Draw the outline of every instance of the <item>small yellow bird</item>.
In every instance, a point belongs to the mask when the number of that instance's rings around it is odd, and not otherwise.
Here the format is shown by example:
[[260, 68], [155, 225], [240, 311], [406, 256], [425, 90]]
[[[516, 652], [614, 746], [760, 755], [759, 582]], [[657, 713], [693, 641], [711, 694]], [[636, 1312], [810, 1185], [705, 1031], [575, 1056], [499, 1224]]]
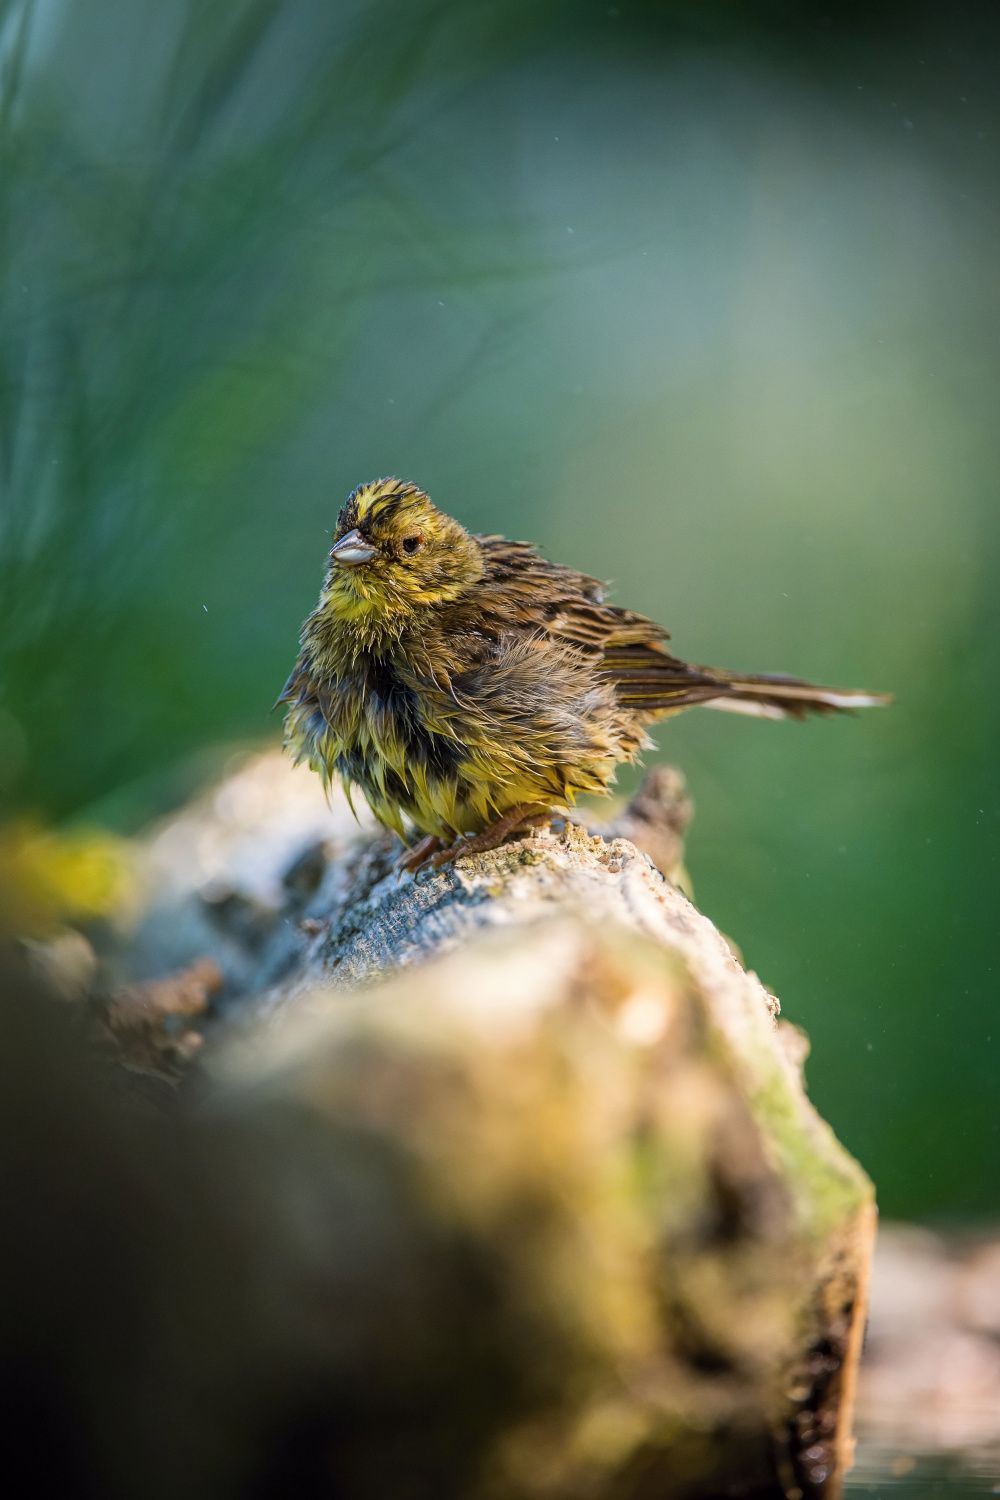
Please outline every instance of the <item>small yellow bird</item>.
[[401, 869], [416, 869], [496, 846], [510, 833], [547, 822], [554, 809], [570, 807], [581, 793], [606, 793], [618, 762], [634, 762], [651, 743], [643, 726], [695, 704], [778, 719], [841, 711], [888, 702], [884, 696], [825, 688], [786, 676], [740, 674], [686, 664], [665, 650], [666, 630], [641, 615], [606, 604], [599, 581], [541, 558], [530, 544], [470, 533], [438, 509], [415, 484], [387, 478], [357, 487], [341, 510], [319, 604], [303, 625], [300, 656], [277, 703], [288, 704], [284, 742], [298, 763], [306, 759], [325, 781], [359, 786], [377, 819], [402, 837], [423, 836], [400, 860]]

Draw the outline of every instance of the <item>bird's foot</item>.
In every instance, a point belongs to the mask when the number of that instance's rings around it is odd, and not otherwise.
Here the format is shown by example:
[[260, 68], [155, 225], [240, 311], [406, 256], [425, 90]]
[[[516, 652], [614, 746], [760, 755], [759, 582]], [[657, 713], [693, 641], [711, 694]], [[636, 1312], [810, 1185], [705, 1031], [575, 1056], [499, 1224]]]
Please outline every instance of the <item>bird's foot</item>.
[[469, 837], [457, 838], [453, 844], [434, 853], [425, 862], [436, 869], [466, 855], [484, 852], [498, 847], [509, 834], [544, 825], [551, 819], [551, 810], [540, 803], [523, 803], [512, 807], [480, 833]]
[[543, 827], [553, 825], [554, 815], [551, 809], [547, 809], [543, 812], [536, 813], [525, 818], [519, 822], [512, 832], [517, 833], [527, 832], [537, 827]]
[[407, 872], [415, 873], [426, 865], [431, 858], [441, 847], [441, 841], [436, 835], [428, 835], [411, 848], [406, 849], [396, 862], [393, 868], [400, 877]]

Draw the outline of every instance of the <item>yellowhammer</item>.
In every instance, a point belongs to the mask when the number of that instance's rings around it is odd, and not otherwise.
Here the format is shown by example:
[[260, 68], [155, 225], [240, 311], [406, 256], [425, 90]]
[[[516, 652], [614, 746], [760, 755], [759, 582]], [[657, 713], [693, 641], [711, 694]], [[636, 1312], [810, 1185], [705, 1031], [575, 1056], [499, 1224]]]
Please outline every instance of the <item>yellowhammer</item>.
[[308, 760], [329, 785], [335, 776], [360, 787], [377, 819], [408, 841], [407, 818], [420, 839], [399, 863], [410, 870], [495, 846], [509, 833], [548, 821], [553, 809], [573, 804], [580, 793], [606, 793], [618, 761], [634, 762], [650, 742], [643, 726], [696, 704], [773, 718], [840, 711], [889, 701], [870, 693], [830, 689], [786, 676], [741, 674], [686, 664], [665, 650], [666, 630], [643, 616], [605, 603], [599, 581], [543, 559], [526, 543], [472, 534], [436, 508], [418, 486], [389, 477], [356, 488], [341, 511], [318, 606], [304, 623], [298, 661], [278, 701], [287, 704], [286, 744], [297, 761]]

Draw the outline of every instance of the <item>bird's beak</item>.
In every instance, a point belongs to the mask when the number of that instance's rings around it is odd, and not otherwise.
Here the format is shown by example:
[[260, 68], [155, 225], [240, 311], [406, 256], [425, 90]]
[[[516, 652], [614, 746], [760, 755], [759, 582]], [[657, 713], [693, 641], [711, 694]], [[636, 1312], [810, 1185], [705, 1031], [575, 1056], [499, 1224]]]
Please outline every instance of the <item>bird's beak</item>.
[[330, 559], [340, 564], [354, 566], [368, 562], [374, 557], [377, 549], [366, 542], [358, 529], [353, 529], [342, 537], [331, 549]]

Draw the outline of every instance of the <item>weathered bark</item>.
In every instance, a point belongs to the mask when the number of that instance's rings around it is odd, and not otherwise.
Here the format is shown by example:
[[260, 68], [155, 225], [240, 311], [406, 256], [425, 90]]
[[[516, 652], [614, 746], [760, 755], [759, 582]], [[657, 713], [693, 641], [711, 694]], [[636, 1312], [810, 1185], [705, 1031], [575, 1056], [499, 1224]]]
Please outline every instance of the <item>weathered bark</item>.
[[[603, 837], [570, 822], [414, 879], [391, 874], [394, 842], [370, 827], [349, 835], [340, 808], [288, 870], [278, 911], [218, 867], [207, 891], [180, 857], [133, 940], [129, 960], [137, 972], [212, 956], [229, 979], [229, 998], [199, 1057], [215, 1112], [244, 1121], [289, 1108], [336, 1151], [358, 1134], [388, 1148], [402, 1175], [378, 1179], [385, 1205], [358, 1305], [371, 1304], [395, 1242], [411, 1236], [414, 1212], [423, 1237], [463, 1247], [484, 1272], [481, 1295], [465, 1295], [459, 1326], [416, 1353], [404, 1326], [429, 1315], [426, 1287], [394, 1288], [407, 1392], [469, 1362], [470, 1339], [507, 1393], [487, 1419], [457, 1401], [443, 1428], [459, 1459], [437, 1466], [434, 1492], [487, 1500], [643, 1500], [731, 1495], [834, 1497], [850, 1459], [851, 1400], [863, 1325], [874, 1215], [872, 1185], [805, 1099], [800, 1072], [804, 1038], [776, 1018], [777, 1004], [713, 926], [621, 830], [643, 839], [679, 879], [686, 808], [681, 783], [663, 774]], [[365, 1352], [362, 1328], [353, 1380], [385, 1383], [385, 1364]], [[209, 841], [219, 799], [193, 816]], [[382, 1347], [386, 1331], [373, 1319], [371, 1345]]]

